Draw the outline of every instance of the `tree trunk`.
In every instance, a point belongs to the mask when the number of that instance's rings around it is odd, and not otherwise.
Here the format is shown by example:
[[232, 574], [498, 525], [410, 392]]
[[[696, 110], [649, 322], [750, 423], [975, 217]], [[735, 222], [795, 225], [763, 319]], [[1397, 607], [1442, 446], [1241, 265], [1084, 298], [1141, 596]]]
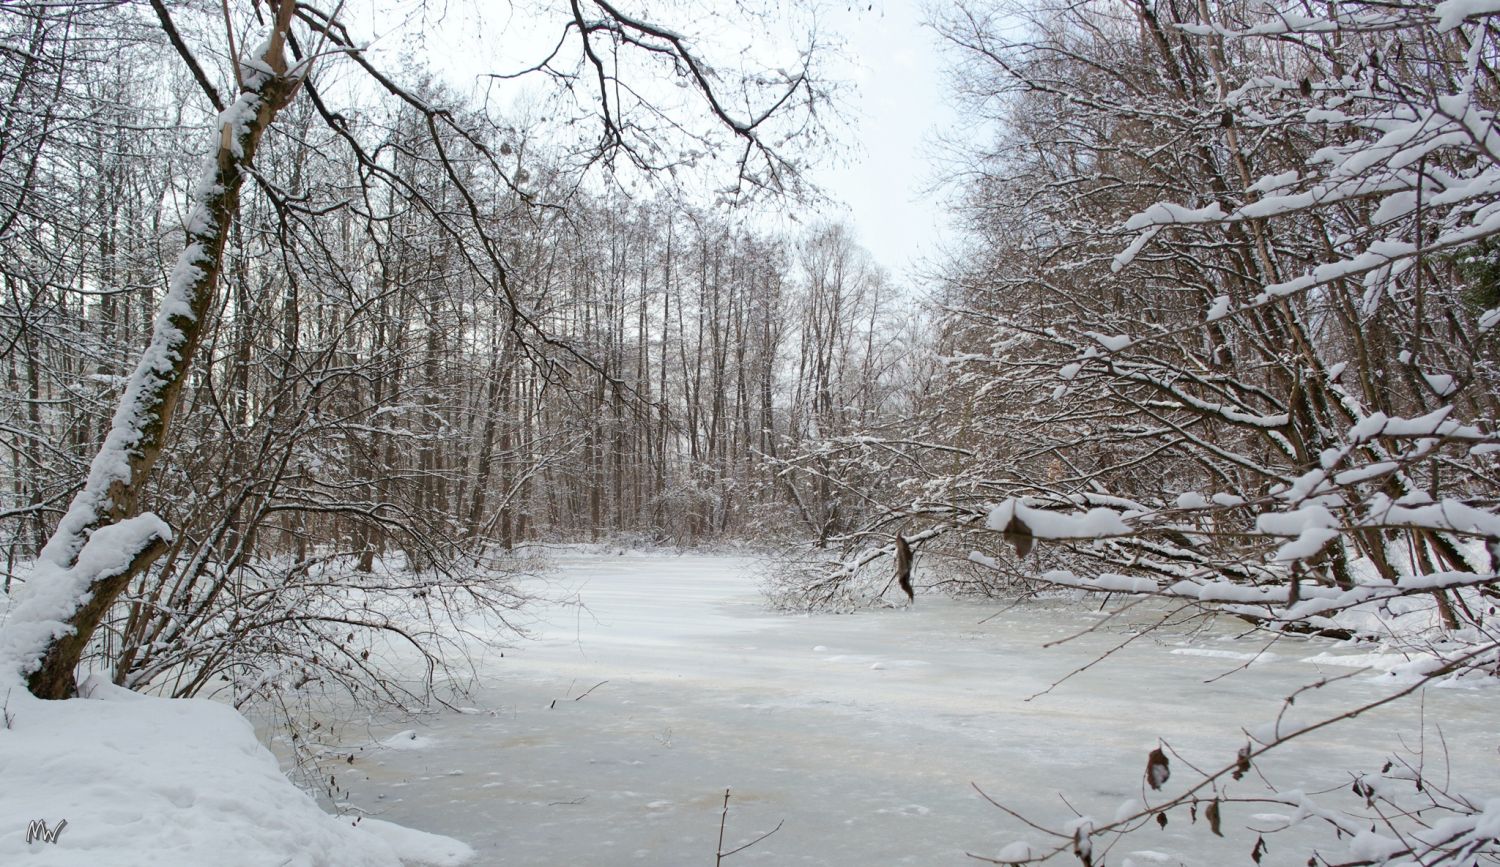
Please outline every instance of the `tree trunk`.
[[92, 463], [88, 479], [39, 557], [33, 579], [26, 584], [0, 638], [1, 663], [27, 679], [29, 690], [42, 699], [64, 699], [76, 693], [75, 670], [94, 631], [121, 591], [167, 549], [172, 530], [152, 513], [138, 513], [137, 504], [169, 432], [172, 418], [214, 305], [225, 242], [237, 212], [239, 194], [261, 135], [295, 93], [301, 79], [288, 73], [283, 47], [296, 3], [286, 0], [278, 7], [273, 34], [262, 57], [240, 67], [244, 79], [239, 99], [220, 116], [215, 155], [197, 187], [198, 202], [186, 222], [187, 244], [172, 273], [150, 341], [122, 397], [106, 439]]

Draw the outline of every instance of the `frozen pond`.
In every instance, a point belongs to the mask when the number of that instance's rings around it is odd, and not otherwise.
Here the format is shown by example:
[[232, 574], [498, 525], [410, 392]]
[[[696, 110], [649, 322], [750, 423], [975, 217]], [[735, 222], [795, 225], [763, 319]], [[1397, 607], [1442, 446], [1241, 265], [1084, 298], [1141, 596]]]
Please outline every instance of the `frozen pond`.
[[[785, 822], [777, 833], [723, 863], [835, 865], [972, 864], [965, 852], [993, 856], [1013, 840], [1041, 838], [981, 799], [970, 785], [1035, 818], [1060, 825], [1073, 815], [1066, 803], [1107, 822], [1124, 800], [1141, 797], [1146, 756], [1161, 737], [1202, 769], [1227, 764], [1246, 739], [1241, 728], [1273, 720], [1287, 693], [1322, 676], [1348, 673], [1372, 651], [1321, 640], [1285, 640], [1270, 647], [1226, 621], [1209, 628], [1170, 627], [1139, 639], [1043, 696], [1027, 699], [1126, 639], [1163, 612], [1138, 608], [1058, 647], [1043, 647], [1105, 620], [1097, 608], [1038, 601], [1015, 607], [921, 597], [914, 608], [837, 616], [787, 616], [767, 613], [756, 590], [753, 561], [725, 557], [563, 554], [549, 592], [576, 597], [587, 607], [553, 605], [542, 611], [536, 639], [482, 663], [482, 686], [465, 701], [478, 712], [451, 712], [343, 733], [356, 761], [338, 774], [348, 802], [387, 820], [463, 839], [476, 849], [480, 865], [713, 865], [724, 789], [732, 788], [726, 850]], [[1424, 736], [1430, 748], [1440, 733], [1457, 760], [1449, 770], [1435, 748], [1426, 755], [1434, 779], [1451, 769], [1457, 787], [1487, 798], [1500, 795], [1495, 689], [1430, 689], [1424, 697], [1321, 733], [1256, 767], [1284, 789], [1349, 789], [1351, 771], [1377, 771], [1390, 751]], [[1167, 829], [1143, 829], [1108, 854], [1109, 864], [1246, 863], [1256, 835], [1244, 828], [1271, 824], [1237, 805], [1225, 808], [1223, 841], [1176, 813]], [[1377, 697], [1390, 687], [1371, 671], [1299, 698], [1296, 719]], [[1304, 864], [1309, 854], [1285, 834], [1269, 836], [1266, 864]], [[403, 729], [414, 732], [390, 748], [375, 743]], [[1234, 785], [1241, 794], [1265, 789], [1253, 777]], [[1192, 776], [1179, 762], [1171, 789]]]

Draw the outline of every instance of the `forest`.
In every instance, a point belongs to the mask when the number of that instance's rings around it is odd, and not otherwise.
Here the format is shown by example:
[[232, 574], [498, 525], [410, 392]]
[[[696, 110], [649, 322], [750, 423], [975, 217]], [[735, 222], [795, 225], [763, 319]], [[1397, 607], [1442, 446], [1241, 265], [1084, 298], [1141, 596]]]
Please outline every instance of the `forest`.
[[[536, 599], [524, 578], [549, 546], [756, 551], [766, 561], [765, 604], [784, 613], [882, 612], [935, 599], [1140, 604], [1277, 639], [1377, 643], [1410, 661], [1399, 690], [1354, 702], [1309, 727], [1256, 737], [1191, 783], [1107, 821], [1050, 826], [1055, 845], [1011, 847], [984, 862], [1094, 861], [1093, 846], [1205, 802], [1216, 835], [1222, 786], [1303, 734], [1445, 685], [1484, 690], [1500, 673], [1500, 5], [1485, 1], [1304, 3], [1276, 0], [945, 0], [923, 8], [965, 131], [938, 131], [933, 172], [952, 221], [942, 254], [910, 274], [893, 274], [859, 243], [856, 225], [823, 216], [811, 172], [841, 138], [845, 98], [818, 3], [724, 3], [723, 21], [678, 3], [533, 3], [506, 16], [456, 5], [170, 0], [17, 1], [0, 6], [0, 593], [2, 686], [43, 699], [74, 699], [86, 677], [139, 693], [289, 709], [309, 695], [344, 695], [362, 706], [408, 706], [431, 699], [444, 676], [471, 666], [470, 639], [511, 641]], [[1383, 831], [1340, 864], [1491, 864], [1500, 850], [1500, 801], [1423, 788], [1398, 796], [1364, 777], [1369, 811], [1356, 820], [1313, 813], [1340, 840]], [[468, 27], [486, 35], [484, 56], [445, 57], [444, 40]], [[376, 645], [414, 653], [424, 674], [408, 678]], [[1152, 751], [1146, 774], [1152, 793], [1166, 783], [1167, 752]], [[897, 585], [915, 557], [916, 599]]]

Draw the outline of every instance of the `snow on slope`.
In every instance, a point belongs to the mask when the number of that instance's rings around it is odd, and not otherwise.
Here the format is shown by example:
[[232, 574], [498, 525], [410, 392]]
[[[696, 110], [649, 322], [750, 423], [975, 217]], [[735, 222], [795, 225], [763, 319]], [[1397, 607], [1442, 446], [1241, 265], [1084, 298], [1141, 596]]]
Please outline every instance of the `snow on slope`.
[[[460, 865], [472, 859], [472, 849], [458, 841], [373, 820], [353, 821], [329, 815], [282, 774], [274, 757], [256, 740], [250, 723], [232, 708], [206, 700], [165, 699], [138, 695], [93, 677], [81, 689], [90, 697], [50, 703], [34, 699], [19, 684], [0, 694], [6, 714], [0, 721], [0, 863], [58, 867], [213, 865], [219, 867], [397, 867], [401, 865]], [[38, 819], [54, 830], [66, 821], [55, 842], [27, 841], [28, 829]]]

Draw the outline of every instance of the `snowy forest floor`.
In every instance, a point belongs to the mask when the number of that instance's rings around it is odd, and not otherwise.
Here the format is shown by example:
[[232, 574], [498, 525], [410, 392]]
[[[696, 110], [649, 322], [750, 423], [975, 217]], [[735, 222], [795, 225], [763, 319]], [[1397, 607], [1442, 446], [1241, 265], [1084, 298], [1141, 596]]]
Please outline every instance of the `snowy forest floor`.
[[[1035, 819], [1060, 826], [1077, 810], [1109, 821], [1123, 802], [1142, 798], [1145, 759], [1160, 737], [1199, 768], [1220, 767], [1247, 741], [1243, 729], [1274, 720], [1286, 695], [1318, 679], [1369, 669], [1299, 698], [1290, 718], [1307, 723], [1387, 693], [1398, 679], [1387, 671], [1406, 659], [1373, 646], [1287, 638], [1272, 645], [1228, 620], [1162, 627], [1046, 694], [1029, 699], [1160, 618], [1165, 609], [1138, 607], [1112, 619], [1094, 603], [1039, 599], [1016, 606], [919, 596], [915, 607], [842, 616], [786, 616], [767, 613], [756, 587], [756, 560], [723, 556], [564, 552], [533, 589], [556, 601], [538, 608], [531, 638], [504, 653], [482, 656], [464, 710], [343, 726], [335, 750], [355, 757], [336, 771], [342, 809], [457, 838], [474, 847], [478, 864], [714, 864], [724, 789], [732, 789], [724, 848], [730, 850], [785, 822], [779, 831], [724, 863], [836, 865], [961, 864], [1035, 834], [985, 802], [969, 784]], [[1499, 795], [1495, 689], [1428, 689], [1425, 694], [1294, 742], [1255, 768], [1282, 789], [1349, 791], [1352, 773], [1377, 771], [1389, 755], [1424, 746], [1428, 778], [1481, 798]], [[1277, 821], [1236, 804], [1224, 808], [1222, 840], [1184, 813], [1128, 837], [1107, 857], [1110, 864], [1246, 863], [1257, 834]], [[1305, 826], [1267, 837], [1266, 864], [1305, 864], [1311, 849], [1337, 850], [1333, 836]], [[1179, 763], [1172, 788], [1192, 774]]]

